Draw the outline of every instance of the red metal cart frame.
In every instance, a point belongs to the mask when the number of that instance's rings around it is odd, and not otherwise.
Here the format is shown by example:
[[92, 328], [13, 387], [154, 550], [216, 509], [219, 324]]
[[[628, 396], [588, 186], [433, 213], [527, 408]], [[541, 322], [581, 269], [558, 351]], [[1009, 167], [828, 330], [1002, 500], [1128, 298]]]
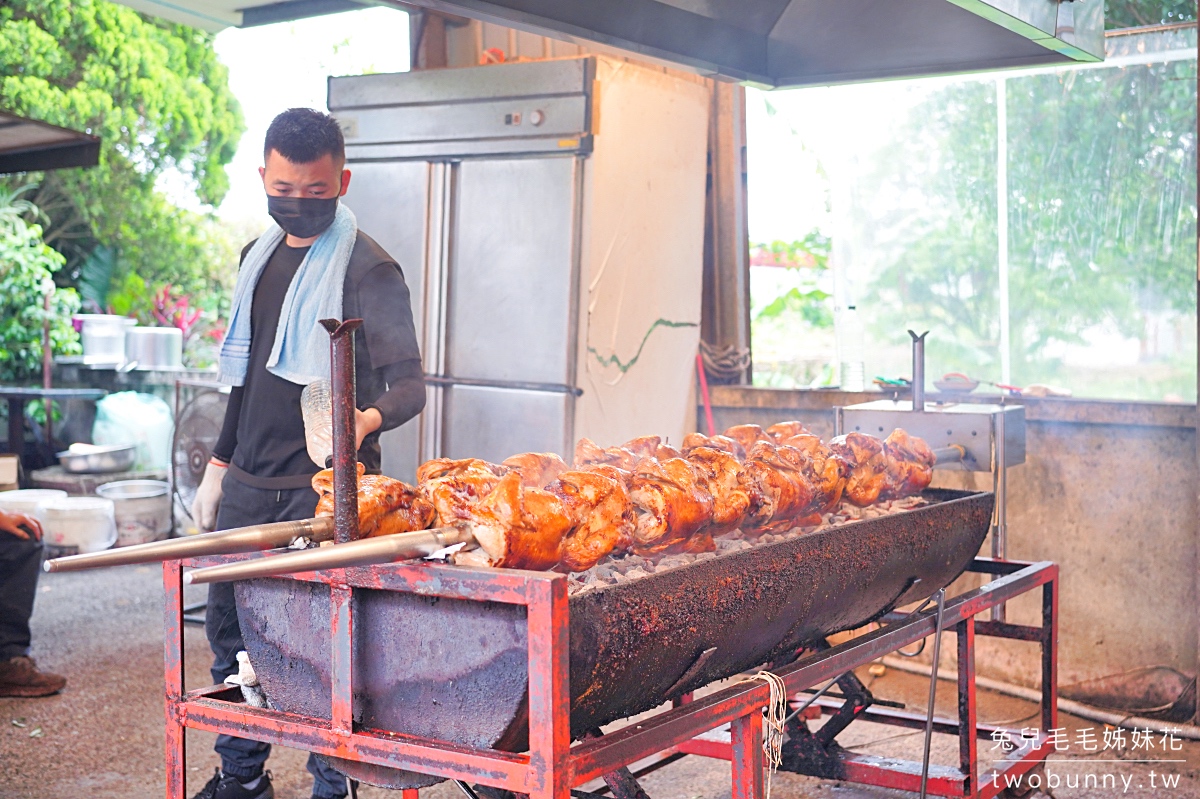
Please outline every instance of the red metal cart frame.
[[[165, 562], [166, 797], [185, 799], [184, 728], [225, 733], [308, 751], [526, 793], [533, 799], [567, 799], [573, 788], [656, 754], [693, 753], [730, 759], [733, 799], [760, 799], [763, 792], [762, 711], [769, 699], [769, 687], [761, 681], [742, 682], [694, 699], [602, 736], [570, 744], [567, 579], [561, 574], [463, 568], [432, 563], [388, 565], [296, 574], [278, 578], [324, 583], [331, 589], [332, 710], [330, 721], [246, 705], [238, 689], [220, 685], [184, 692], [182, 568], [212, 565], [263, 555], [235, 555]], [[357, 728], [352, 719], [353, 676], [353, 592], [358, 589], [401, 591], [421, 595], [525, 605], [528, 628], [529, 752], [520, 754], [473, 748], [381, 730]], [[936, 720], [934, 730], [959, 736], [960, 767], [931, 766], [928, 789], [932, 795], [988, 798], [998, 793], [1004, 775], [1019, 776], [1038, 766], [1053, 749], [1046, 732], [1057, 727], [1057, 566], [1051, 562], [1031, 563], [977, 559], [969, 570], [995, 576], [991, 582], [945, 601], [944, 629], [957, 633], [959, 720]], [[977, 738], [992, 736], [994, 728], [977, 724], [974, 655], [976, 634], [1040, 643], [1042, 670], [1041, 734], [1032, 744], [1009, 754], [979, 776]], [[876, 630], [776, 670], [791, 694], [822, 683], [935, 633], [935, 610], [892, 619]], [[913, 791], [920, 783], [920, 764], [900, 764], [863, 755], [844, 756], [847, 780]], [[1040, 587], [1042, 594], [1042, 626], [1036, 627], [975, 619], [992, 607]], [[924, 716], [873, 707], [861, 717], [885, 723], [924, 727]], [[730, 724], [729, 744], [694, 738]]]

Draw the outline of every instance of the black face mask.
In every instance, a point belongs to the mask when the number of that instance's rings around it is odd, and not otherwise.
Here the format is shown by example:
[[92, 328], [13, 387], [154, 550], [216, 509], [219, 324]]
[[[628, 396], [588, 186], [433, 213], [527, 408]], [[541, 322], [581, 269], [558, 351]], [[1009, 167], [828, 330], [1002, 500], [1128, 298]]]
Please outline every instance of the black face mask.
[[274, 196], [268, 194], [267, 198], [269, 215], [286, 233], [301, 239], [311, 238], [318, 235], [330, 226], [334, 220], [339, 198], [309, 198]]

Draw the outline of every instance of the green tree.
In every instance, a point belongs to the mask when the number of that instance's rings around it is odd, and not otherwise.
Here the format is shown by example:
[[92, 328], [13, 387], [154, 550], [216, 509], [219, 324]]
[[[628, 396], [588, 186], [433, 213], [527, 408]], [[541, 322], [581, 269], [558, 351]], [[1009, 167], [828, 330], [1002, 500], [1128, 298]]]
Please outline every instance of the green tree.
[[[1007, 80], [1011, 356], [1015, 382], [1063, 382], [1091, 395], [1156, 398], [1172, 393], [1187, 397], [1195, 392], [1195, 359], [1185, 350], [1143, 357], [1147, 377], [1072, 375], [1061, 359], [1065, 346], [1084, 343], [1088, 331], [1108, 330], [1146, 343], [1149, 329], [1165, 320], [1194, 320], [1196, 252], [1195, 60], [1106, 69], [1079, 70], [1011, 77]], [[998, 377], [999, 325], [997, 247], [995, 85], [991, 81], [956, 83], [930, 93], [872, 163], [860, 195], [909, 198], [901, 208], [885, 201], [858, 220], [856, 231], [881, 257], [868, 295], [878, 337], [902, 345], [904, 328], [915, 323], [935, 328], [928, 350], [936, 364]], [[1150, 375], [1153, 357], [1178, 361]]]
[[963, 81], [934, 90], [911, 111], [904, 125], [887, 137], [889, 146], [866, 158], [861, 182], [856, 187], [857, 212], [854, 216], [854, 233], [861, 259], [873, 258], [875, 262], [863, 264], [873, 276], [862, 302], [875, 341], [884, 341], [904, 352], [909, 344], [906, 328], [932, 329], [927, 346], [932, 375], [940, 364], [964, 371], [998, 375], [998, 307], [996, 179], [996, 122], [995, 91], [991, 82]]
[[103, 301], [109, 285], [121, 284], [132, 273], [152, 288], [168, 282], [196, 295], [215, 298], [236, 265], [236, 253], [206, 215], [177, 208], [157, 188], [159, 181], [174, 179], [188, 186], [202, 203], [217, 205], [229, 187], [223, 167], [231, 160], [243, 127], [240, 109], [229, 89], [226, 69], [216, 58], [210, 34], [188, 27], [150, 20], [125, 7], [100, 0], [9, 0], [0, 6], [0, 107], [48, 122], [94, 133], [102, 138], [101, 162], [96, 168], [45, 173], [31, 198], [48, 218], [44, 239], [66, 257], [66, 268], [57, 275], [60, 283], [82, 282], [91, 300]]
[[1192, 0], [1105, 0], [1105, 28], [1112, 29], [1137, 27], [1196, 20], [1196, 2]]
[[[8, 383], [29, 381], [41, 373], [44, 323], [50, 321], [50, 342], [53, 355], [77, 354], [80, 350], [78, 339], [70, 320], [79, 307], [79, 296], [71, 289], [56, 289], [52, 277], [63, 265], [63, 257], [42, 240], [41, 228], [26, 221], [26, 215], [36, 215], [37, 208], [14, 192], [0, 195], [0, 382]], [[44, 304], [47, 293], [51, 294], [48, 315]]]

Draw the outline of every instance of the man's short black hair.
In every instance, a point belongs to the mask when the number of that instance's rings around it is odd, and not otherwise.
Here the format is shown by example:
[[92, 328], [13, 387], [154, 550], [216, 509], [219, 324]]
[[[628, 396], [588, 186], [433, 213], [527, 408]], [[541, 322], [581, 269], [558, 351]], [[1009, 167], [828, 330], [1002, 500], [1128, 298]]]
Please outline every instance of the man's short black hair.
[[345, 161], [344, 139], [340, 126], [332, 116], [310, 108], [291, 108], [277, 115], [267, 130], [264, 149], [264, 160], [273, 149], [292, 163], [311, 163], [331, 153], [335, 162]]

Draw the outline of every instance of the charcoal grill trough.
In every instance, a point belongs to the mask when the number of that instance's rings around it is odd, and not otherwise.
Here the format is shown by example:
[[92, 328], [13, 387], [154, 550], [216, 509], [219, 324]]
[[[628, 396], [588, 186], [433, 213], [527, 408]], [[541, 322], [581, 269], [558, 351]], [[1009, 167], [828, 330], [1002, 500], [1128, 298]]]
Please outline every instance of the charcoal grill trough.
[[[626, 582], [574, 592], [569, 600], [571, 733], [574, 738], [612, 721], [637, 714], [712, 682], [764, 664], [791, 661], [798, 650], [836, 632], [860, 627], [903, 605], [925, 599], [966, 570], [986, 536], [993, 509], [993, 494], [927, 489], [925, 506], [825, 528], [816, 532], [703, 559]], [[527, 746], [526, 620], [524, 607], [365, 589], [354, 592], [354, 721], [365, 727], [467, 745], [521, 751]], [[328, 720], [331, 706], [330, 591], [324, 584], [266, 578], [236, 583], [240, 622], [247, 650], [273, 708]], [[386, 787], [401, 788], [431, 784], [433, 778], [340, 759], [334, 764], [350, 777]]]
[[[730, 760], [733, 799], [763, 799], [765, 706], [771, 701], [800, 701], [793, 693], [834, 680], [848, 699], [819, 732], [809, 735], [792, 713], [782, 768], [823, 776], [943, 796], [994, 797], [998, 778], [1029, 773], [1053, 750], [1046, 734], [980, 772], [976, 739], [991, 730], [977, 721], [974, 687], [975, 633], [1038, 643], [1042, 657], [1042, 728], [1056, 726], [1057, 566], [975, 558], [994, 513], [994, 493], [929, 489], [911, 505], [838, 512], [818, 527], [748, 540], [737, 534], [717, 540], [717, 552], [665, 557], [608, 581], [579, 576], [412, 561], [329, 568], [312, 562], [290, 575], [285, 563], [235, 584], [243, 636], [270, 707], [250, 706], [232, 686], [184, 689], [183, 571], [276, 556], [288, 550], [200, 556], [164, 561], [167, 798], [186, 797], [186, 728], [229, 734], [316, 752], [354, 780], [404, 790], [404, 799], [417, 799], [417, 788], [450, 779], [523, 793], [534, 799], [600, 796], [573, 789], [602, 777], [617, 799], [643, 796], [627, 766], [652, 757], [638, 774], [691, 754]], [[852, 670], [944, 629], [958, 638], [959, 720], [954, 722], [876, 707]], [[352, 321], [328, 324], [335, 375], [334, 538], [341, 547], [356, 538], [352, 374], [335, 379], [353, 356]], [[875, 759], [838, 749], [833, 737], [856, 717], [959, 736], [958, 768]], [[1042, 593], [1042, 626], [976, 620], [976, 616], [1031, 590]], [[965, 571], [994, 576], [989, 584], [946, 599], [943, 589]], [[737, 680], [701, 695], [691, 691], [754, 668], [769, 669], [780, 696], [761, 679]], [[874, 621], [881, 626], [831, 648], [824, 638]], [[937, 594], [936, 609], [897, 614], [895, 609]], [[627, 725], [604, 726], [669, 701], [673, 704]], [[725, 743], [703, 736], [728, 729]]]

